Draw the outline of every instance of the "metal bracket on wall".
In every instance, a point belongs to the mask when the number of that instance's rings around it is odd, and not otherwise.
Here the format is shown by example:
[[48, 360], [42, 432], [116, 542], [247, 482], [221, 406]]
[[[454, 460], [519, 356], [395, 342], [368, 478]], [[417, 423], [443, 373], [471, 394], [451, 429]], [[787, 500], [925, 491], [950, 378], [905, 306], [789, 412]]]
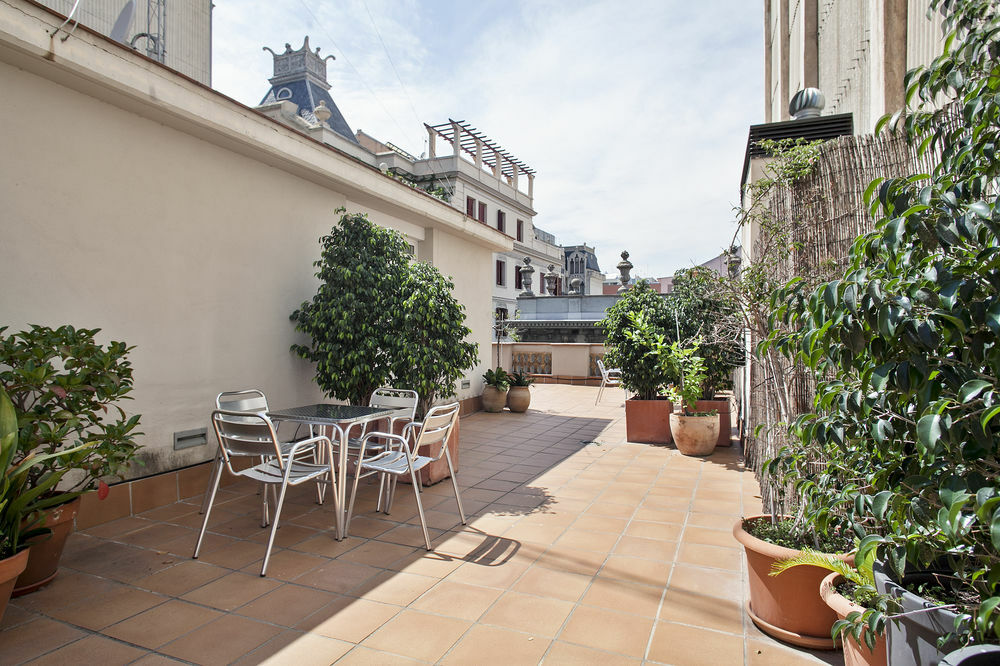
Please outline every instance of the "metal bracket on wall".
[[207, 428], [202, 428], [175, 432], [173, 436], [173, 449], [174, 451], [201, 446], [207, 444]]

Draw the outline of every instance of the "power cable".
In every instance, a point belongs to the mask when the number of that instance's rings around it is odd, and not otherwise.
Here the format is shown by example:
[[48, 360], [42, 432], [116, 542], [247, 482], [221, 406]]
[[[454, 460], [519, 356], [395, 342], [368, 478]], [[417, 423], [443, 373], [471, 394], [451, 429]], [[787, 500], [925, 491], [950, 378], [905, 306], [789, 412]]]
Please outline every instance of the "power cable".
[[381, 44], [392, 69], [406, 97], [414, 117], [418, 124], [423, 123], [414, 106], [413, 102], [403, 81], [396, 67], [385, 42], [378, 28], [367, 2], [364, 2], [365, 8], [377, 36]]

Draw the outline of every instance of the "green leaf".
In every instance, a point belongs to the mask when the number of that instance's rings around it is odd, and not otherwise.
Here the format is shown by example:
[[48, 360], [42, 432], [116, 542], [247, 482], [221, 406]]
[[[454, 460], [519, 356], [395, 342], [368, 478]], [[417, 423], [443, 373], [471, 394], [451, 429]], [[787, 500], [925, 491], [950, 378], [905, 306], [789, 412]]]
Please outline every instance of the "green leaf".
[[963, 384], [959, 391], [959, 402], [965, 404], [976, 398], [982, 391], [993, 386], [992, 383], [982, 380], [969, 380]]
[[985, 430], [990, 421], [1000, 413], [1000, 404], [986, 411], [981, 418], [981, 424], [984, 430]]
[[919, 419], [917, 426], [917, 443], [919, 448], [925, 453], [931, 452], [935, 450], [941, 438], [941, 416], [938, 414], [927, 414]]
[[994, 512], [990, 526], [990, 534], [992, 543], [994, 548], [1000, 549], [1000, 508], [999, 506], [995, 512]]

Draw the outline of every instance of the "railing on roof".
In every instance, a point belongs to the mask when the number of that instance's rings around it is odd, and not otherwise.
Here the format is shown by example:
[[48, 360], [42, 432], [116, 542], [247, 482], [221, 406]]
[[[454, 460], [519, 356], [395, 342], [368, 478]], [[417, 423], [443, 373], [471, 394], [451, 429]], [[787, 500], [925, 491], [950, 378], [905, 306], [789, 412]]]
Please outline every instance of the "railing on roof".
[[[494, 141], [464, 121], [456, 121], [449, 119], [449, 122], [432, 126], [425, 124], [427, 129], [441, 136], [454, 146], [456, 141], [456, 128], [459, 135], [457, 139], [461, 149], [472, 157], [477, 164], [481, 162], [487, 165], [496, 173], [498, 158], [500, 163], [500, 173], [510, 178], [516, 178], [518, 174], [522, 173], [533, 177], [536, 172], [504, 149]], [[479, 150], [480, 146], [489, 150]]]

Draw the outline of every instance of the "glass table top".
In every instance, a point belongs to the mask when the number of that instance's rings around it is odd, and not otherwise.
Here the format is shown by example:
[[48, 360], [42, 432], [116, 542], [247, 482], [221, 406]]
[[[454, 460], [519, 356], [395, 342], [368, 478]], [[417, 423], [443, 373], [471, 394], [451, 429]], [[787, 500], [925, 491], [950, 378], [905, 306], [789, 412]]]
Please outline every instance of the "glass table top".
[[313, 423], [319, 423], [342, 424], [357, 420], [390, 415], [399, 410], [392, 408], [327, 404], [316, 404], [268, 411], [268, 416], [274, 419], [295, 420]]

